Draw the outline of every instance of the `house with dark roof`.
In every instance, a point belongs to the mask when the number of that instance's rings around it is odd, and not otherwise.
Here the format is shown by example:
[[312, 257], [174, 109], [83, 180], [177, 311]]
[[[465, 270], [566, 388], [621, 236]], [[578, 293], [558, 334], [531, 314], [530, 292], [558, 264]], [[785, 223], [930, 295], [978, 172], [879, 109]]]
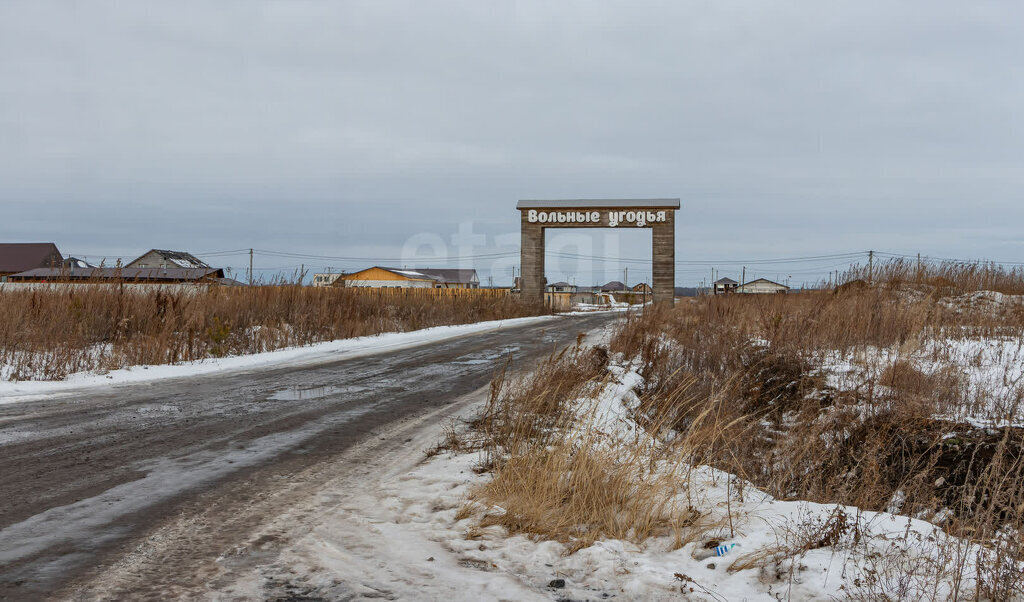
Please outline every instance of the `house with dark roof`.
[[599, 287], [600, 292], [624, 292], [628, 290], [626, 286], [622, 282], [618, 281], [611, 281]]
[[577, 287], [567, 282], [560, 281], [550, 284], [548, 284], [546, 288], [546, 292], [563, 293], [577, 293]]
[[125, 265], [126, 268], [172, 268], [195, 269], [211, 269], [209, 265], [188, 252], [156, 249], [152, 249], [146, 253]]
[[54, 243], [0, 243], [0, 281], [8, 276], [31, 269], [60, 267], [63, 257]]
[[78, 268], [93, 268], [97, 267], [82, 259], [74, 257], [67, 257], [61, 262], [61, 267], [71, 270]]
[[734, 292], [739, 285], [738, 282], [726, 277], [725, 277], [718, 280], [713, 283], [713, 290], [714, 294], [722, 294]]

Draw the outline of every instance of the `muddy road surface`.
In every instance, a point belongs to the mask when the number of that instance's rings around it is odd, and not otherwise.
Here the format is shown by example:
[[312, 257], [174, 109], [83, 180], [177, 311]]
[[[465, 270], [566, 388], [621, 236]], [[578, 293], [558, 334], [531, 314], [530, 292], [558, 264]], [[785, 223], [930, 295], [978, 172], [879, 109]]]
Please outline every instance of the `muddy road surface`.
[[[487, 385], [496, 371], [510, 359], [517, 368], [575, 342], [579, 334], [607, 325], [617, 317], [612, 313], [561, 317], [398, 350], [347, 358], [343, 355], [308, 366], [268, 368], [89, 389], [33, 401], [0, 404], [0, 601], [75, 597], [76, 584], [99, 580], [127, 554], [146, 548], [148, 538], [163, 525], [219, 507], [252, 508], [276, 491], [296, 487], [288, 478], [340, 457], [344, 451], [375, 436], [377, 430], [429, 413]], [[186, 534], [191, 543], [179, 557], [166, 559], [168, 573], [189, 570], [187, 564], [205, 554], [214, 554], [259, 524], [234, 524], [260, 520], [255, 514], [235, 511]], [[233, 525], [230, 534], [217, 526]]]

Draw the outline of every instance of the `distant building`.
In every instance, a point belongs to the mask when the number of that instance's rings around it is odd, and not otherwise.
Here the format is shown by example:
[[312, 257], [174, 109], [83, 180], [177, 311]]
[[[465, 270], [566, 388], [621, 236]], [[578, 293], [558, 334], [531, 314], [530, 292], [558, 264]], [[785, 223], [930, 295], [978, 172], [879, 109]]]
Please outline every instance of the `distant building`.
[[357, 272], [342, 276], [336, 280], [334, 286], [364, 288], [479, 288], [479, 277], [474, 269], [408, 269], [391, 268], [376, 266]]
[[622, 282], [618, 281], [610, 281], [600, 287], [599, 292], [623, 292], [627, 290], [627, 288]]
[[652, 287], [646, 283], [642, 282], [633, 286], [631, 290], [634, 292], [649, 295], [653, 293]]
[[546, 287], [547, 292], [564, 293], [577, 293], [577, 287], [567, 282], [561, 281], [550, 284]]
[[714, 294], [722, 294], [734, 292], [739, 285], [739, 283], [727, 277], [726, 278], [722, 278], [714, 282], [713, 287]]
[[61, 267], [69, 270], [79, 268], [92, 268], [97, 267], [84, 260], [74, 257], [67, 257], [61, 262]]
[[60, 267], [63, 257], [54, 243], [0, 243], [0, 279], [4, 279], [8, 276], [28, 270], [39, 268], [47, 268]]
[[762, 294], [787, 293], [791, 287], [762, 278], [737, 286], [734, 290], [735, 293], [744, 294]]
[[338, 279], [344, 275], [343, 273], [313, 273], [312, 286], [317, 287], [328, 287], [333, 286]]
[[125, 265], [126, 268], [162, 268], [209, 269], [212, 267], [188, 252], [153, 249]]
[[414, 271], [428, 276], [434, 278], [437, 284], [435, 288], [479, 288], [480, 282], [476, 269], [424, 269], [418, 268]]

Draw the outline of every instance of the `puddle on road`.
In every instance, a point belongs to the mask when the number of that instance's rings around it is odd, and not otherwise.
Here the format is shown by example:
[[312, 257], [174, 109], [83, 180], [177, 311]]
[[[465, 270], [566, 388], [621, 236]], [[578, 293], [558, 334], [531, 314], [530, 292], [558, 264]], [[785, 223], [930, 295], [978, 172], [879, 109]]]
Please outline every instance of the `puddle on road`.
[[312, 387], [296, 386], [278, 391], [269, 397], [268, 400], [285, 401], [310, 400], [335, 395], [356, 393], [368, 390], [368, 387], [356, 386], [330, 386]]

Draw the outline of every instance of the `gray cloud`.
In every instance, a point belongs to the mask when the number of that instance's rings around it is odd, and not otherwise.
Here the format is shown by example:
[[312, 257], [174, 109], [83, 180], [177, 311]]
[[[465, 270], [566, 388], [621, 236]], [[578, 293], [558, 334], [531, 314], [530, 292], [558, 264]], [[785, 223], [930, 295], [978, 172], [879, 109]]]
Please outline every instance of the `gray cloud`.
[[[1024, 9], [1014, 2], [566, 2], [283, 2], [69, 3], [8, 0], [0, 5], [0, 240], [53, 240], [68, 252], [133, 255], [155, 245], [210, 250], [256, 247], [332, 256], [396, 257], [409, 237], [426, 232], [448, 238], [467, 220], [488, 239], [482, 253], [501, 251], [494, 237], [516, 233], [518, 198], [679, 196], [684, 200], [678, 227], [679, 259], [740, 259], [826, 254], [865, 249], [1024, 261], [1022, 186], [1024, 182], [1022, 124], [1024, 44], [1018, 32]], [[616, 254], [649, 258], [646, 237], [623, 236]], [[603, 277], [620, 266], [602, 264], [580, 279]], [[697, 267], [680, 266], [680, 281], [699, 279]]]

